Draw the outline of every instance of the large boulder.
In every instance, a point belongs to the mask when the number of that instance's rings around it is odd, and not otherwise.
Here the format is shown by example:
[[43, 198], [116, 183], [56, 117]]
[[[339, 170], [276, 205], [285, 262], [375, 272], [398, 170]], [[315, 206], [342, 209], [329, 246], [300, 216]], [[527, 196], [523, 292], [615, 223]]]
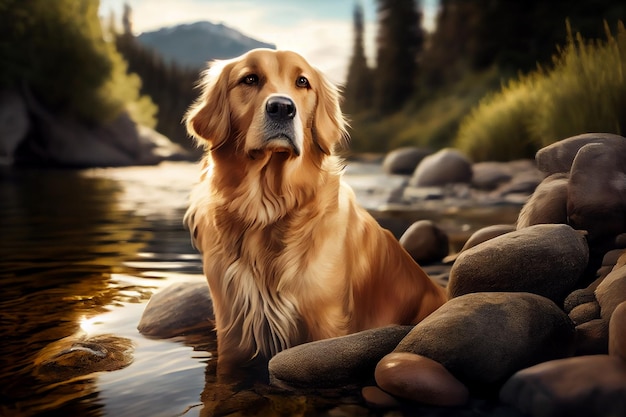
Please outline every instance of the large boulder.
[[457, 150], [449, 148], [446, 148], [424, 158], [417, 167], [410, 180], [409, 185], [417, 187], [423, 187], [442, 186], [454, 183], [470, 183], [472, 179], [472, 165], [470, 161], [467, 157]]
[[[626, 152], [618, 152], [614, 147], [599, 143], [594, 143], [581, 147], [572, 163], [568, 187], [567, 215], [571, 226], [577, 229], [588, 231], [590, 241], [609, 238], [613, 239], [619, 234], [626, 231], [626, 174], [624, 162], [626, 158]], [[626, 138], [623, 145], [626, 146]]]
[[376, 365], [382, 357], [391, 352], [402, 338], [411, 330], [413, 326], [388, 326], [380, 328], [372, 329], [340, 337], [316, 341], [300, 345], [281, 351], [269, 361], [269, 373], [272, 384], [284, 387], [303, 388], [334, 388], [363, 383], [373, 379]]
[[448, 293], [451, 298], [474, 292], [495, 291], [529, 292], [541, 295], [561, 304], [565, 298], [576, 286], [586, 269], [589, 255], [587, 243], [583, 235], [565, 224], [533, 225], [532, 226], [496, 237], [460, 253], [451, 269], [448, 287]]
[[596, 143], [601, 144], [612, 150], [611, 151], [622, 155], [622, 159], [626, 158], [626, 138], [618, 135], [607, 133], [585, 133], [556, 142], [539, 150], [536, 155], [536, 160], [538, 168], [548, 175], [556, 173], [568, 173], [577, 154], [580, 149], [587, 144]]
[[402, 147], [393, 150], [386, 154], [382, 164], [383, 171], [388, 174], [407, 175], [412, 175], [416, 168], [424, 158], [432, 153], [431, 151], [423, 148], [413, 147]]
[[544, 361], [568, 356], [571, 352], [575, 336], [574, 326], [565, 313], [547, 298], [528, 293], [485, 292], [464, 295], [449, 301], [417, 325], [398, 345], [394, 352], [409, 352], [424, 356], [440, 363], [453, 375], [471, 388], [479, 390], [497, 387], [518, 370]]

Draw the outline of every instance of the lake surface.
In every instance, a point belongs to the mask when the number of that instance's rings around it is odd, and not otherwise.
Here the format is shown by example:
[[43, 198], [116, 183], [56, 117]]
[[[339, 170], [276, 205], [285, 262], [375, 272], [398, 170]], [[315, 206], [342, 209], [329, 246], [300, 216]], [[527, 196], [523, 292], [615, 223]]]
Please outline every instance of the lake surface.
[[[152, 340], [139, 335], [136, 326], [151, 295], [174, 282], [203, 280], [200, 255], [191, 247], [189, 236], [182, 224], [188, 193], [199, 172], [194, 164], [179, 162], [150, 167], [74, 170], [5, 169], [0, 172], [0, 354], [0, 416], [109, 416], [308, 415], [371, 415], [358, 398], [347, 395], [330, 397], [276, 393], [262, 387], [254, 391], [218, 386], [215, 382], [214, 340]], [[36, 364], [43, 352], [56, 342], [79, 335], [103, 335], [129, 339], [134, 346], [132, 363], [122, 369], [77, 376], [43, 374]], [[348, 175], [363, 203], [373, 208], [382, 199], [370, 185], [373, 180], [386, 182], [381, 188], [388, 191], [401, 184], [401, 178], [381, 178], [376, 166], [366, 165], [349, 167]], [[460, 241], [485, 222], [484, 216], [470, 220], [452, 214], [439, 218]], [[220, 404], [220, 393], [229, 390], [226, 403]], [[502, 214], [509, 221], [515, 212]], [[406, 216], [400, 221], [406, 223], [414, 219]]]

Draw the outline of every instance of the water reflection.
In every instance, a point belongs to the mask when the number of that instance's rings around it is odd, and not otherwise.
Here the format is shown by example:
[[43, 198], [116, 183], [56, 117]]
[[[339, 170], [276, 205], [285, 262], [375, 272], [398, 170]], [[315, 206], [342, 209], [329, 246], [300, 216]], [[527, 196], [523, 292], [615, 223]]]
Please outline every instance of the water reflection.
[[[166, 163], [156, 167], [101, 169], [81, 171], [0, 170], [0, 299], [0, 416], [144, 416], [283, 415], [376, 415], [359, 405], [358, 391], [311, 393], [283, 393], [246, 375], [233, 385], [217, 381], [215, 371], [215, 339], [210, 335], [198, 335], [166, 340], [153, 340], [141, 336], [136, 328], [147, 301], [154, 292], [176, 281], [202, 280], [201, 261], [181, 223], [189, 191], [197, 175], [196, 165], [184, 163]], [[36, 365], [49, 358], [51, 353], [71, 350], [98, 355], [97, 347], [88, 343], [63, 345], [64, 341], [89, 340], [107, 335], [132, 342], [133, 363], [110, 372], [64, 374], [53, 370], [43, 379]], [[416, 218], [404, 218], [398, 214], [391, 217], [405, 227]], [[464, 229], [455, 223], [447, 229], [470, 233], [472, 228]]]
[[[142, 303], [168, 279], [187, 279], [186, 274], [199, 274], [199, 259], [190, 246], [188, 238], [180, 223], [186, 199], [186, 191], [193, 180], [189, 169], [180, 173], [175, 165], [151, 173], [138, 169], [72, 171], [4, 170], [0, 179], [0, 249], [0, 331], [4, 338], [0, 350], [0, 415], [42, 415], [53, 412], [69, 415], [94, 416], [106, 414], [99, 396], [99, 374], [58, 376], [52, 380], [35, 376], [35, 363], [56, 342], [85, 332], [114, 330], [116, 334], [138, 338], [135, 327], [141, 313], [139, 309], [129, 317], [129, 303]], [[106, 320], [116, 313], [121, 316], [112, 326]], [[149, 183], [161, 181], [161, 187]]]

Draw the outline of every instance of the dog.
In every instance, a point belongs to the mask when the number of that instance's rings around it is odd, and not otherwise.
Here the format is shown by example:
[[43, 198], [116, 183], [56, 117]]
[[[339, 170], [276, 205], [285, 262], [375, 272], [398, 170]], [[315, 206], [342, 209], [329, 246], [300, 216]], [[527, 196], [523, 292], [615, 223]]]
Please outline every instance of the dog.
[[240, 366], [260, 357], [266, 361], [282, 350], [305, 342], [334, 337], [392, 324], [416, 324], [446, 301], [445, 291], [418, 266], [390, 232], [380, 227], [373, 217], [357, 204], [354, 193], [342, 179], [343, 161], [337, 154], [347, 143], [346, 122], [339, 106], [340, 92], [323, 74], [295, 52], [255, 49], [235, 59], [214, 62], [201, 78], [202, 93], [184, 116], [188, 132], [206, 148], [200, 181], [193, 188], [184, 221], [190, 231], [194, 245], [201, 253], [213, 303], [216, 326], [218, 367], [225, 363]]

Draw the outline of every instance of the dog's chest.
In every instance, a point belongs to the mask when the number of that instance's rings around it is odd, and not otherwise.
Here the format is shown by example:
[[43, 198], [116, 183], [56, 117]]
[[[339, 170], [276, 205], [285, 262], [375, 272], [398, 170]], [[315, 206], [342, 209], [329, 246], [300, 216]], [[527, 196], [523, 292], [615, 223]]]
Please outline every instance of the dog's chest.
[[289, 287], [286, 283], [288, 271], [281, 254], [279, 242], [264, 236], [251, 235], [241, 239], [236, 253], [226, 257], [234, 260], [223, 266], [220, 280], [210, 280], [212, 291], [219, 290], [225, 308], [223, 312], [222, 323], [227, 332], [235, 335], [240, 332], [241, 343], [253, 354], [260, 353], [267, 357], [271, 357], [280, 351], [303, 342], [307, 333], [299, 310], [299, 306]]

